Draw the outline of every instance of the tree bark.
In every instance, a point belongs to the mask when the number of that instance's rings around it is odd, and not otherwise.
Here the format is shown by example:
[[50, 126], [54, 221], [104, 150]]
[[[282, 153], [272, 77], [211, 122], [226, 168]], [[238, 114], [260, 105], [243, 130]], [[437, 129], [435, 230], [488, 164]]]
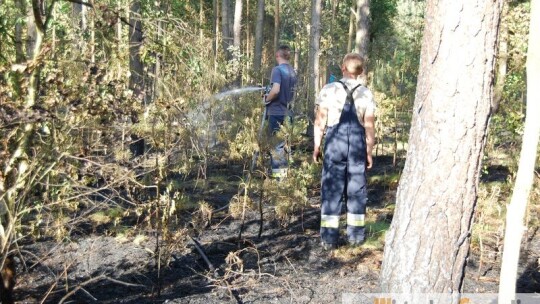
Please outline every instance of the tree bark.
[[133, 0], [130, 7], [130, 12], [129, 43], [129, 63], [130, 71], [129, 88], [133, 91], [135, 96], [140, 100], [144, 100], [144, 73], [143, 64], [140, 56], [140, 52], [143, 41], [142, 30], [142, 25], [140, 17], [140, 13], [141, 5], [140, 0]]
[[370, 15], [370, 0], [357, 0], [356, 15], [356, 41], [355, 51], [361, 55], [367, 60], [368, 51], [369, 45]]
[[280, 1], [278, 0], [274, 0], [275, 9], [274, 14], [274, 40], [273, 47], [274, 45], [273, 51], [276, 52], [279, 46], [280, 34]]
[[233, 45], [239, 50], [241, 47], [241, 35], [242, 9], [242, 4], [243, 6], [242, 0], [236, 0], [235, 3], [234, 20], [234, 24], [233, 28], [234, 36]]
[[[493, 105], [493, 112], [496, 112], [498, 109], [502, 98], [507, 71], [508, 55], [508, 25], [503, 18], [501, 22], [499, 38], [498, 49], [498, 58], [497, 62], [498, 66], [494, 92]], [[504, 0], [502, 16], [507, 16], [508, 10], [508, 0]]]
[[256, 27], [255, 32], [255, 43], [253, 70], [257, 73], [260, 71], [262, 59], [263, 38], [264, 26], [265, 4], [265, 0], [258, 0], [257, 11]]
[[231, 58], [231, 51], [230, 53], [229, 48], [231, 45], [233, 40], [231, 36], [229, 20], [230, 20], [229, 13], [230, 15], [229, 6], [229, 0], [222, 0], [221, 14], [222, 22], [222, 44], [224, 53], [226, 60], [230, 60]]
[[424, 36], [422, 45], [421, 60], [407, 159], [398, 189], [394, 219], [387, 235], [381, 274], [381, 288], [383, 292], [400, 293], [438, 293], [455, 294], [460, 292], [463, 283], [465, 262], [469, 248], [472, 218], [477, 198], [477, 189], [490, 112], [496, 43], [502, 5], [502, 0], [430, 0], [427, 4]]
[[[26, 61], [26, 57], [24, 52], [23, 33], [23, 26], [21, 22], [17, 22], [15, 25], [15, 42], [16, 60], [17, 64]], [[17, 8], [17, 14], [20, 18], [26, 14], [26, 5], [25, 1], [21, 0], [16, 0], [15, 4]]]
[[346, 53], [352, 52], [353, 48], [353, 40], [355, 36], [355, 30], [354, 32], [355, 26], [355, 17], [354, 8], [355, 7], [351, 8], [350, 18], [349, 25], [349, 30], [347, 48]]
[[535, 165], [540, 134], [540, 121], [537, 116], [540, 111], [540, 90], [537, 86], [540, 82], [540, 31], [540, 4], [538, 0], [531, 0], [531, 16], [527, 60], [527, 103], [525, 125], [522, 146], [517, 175], [510, 204], [507, 208], [506, 225], [499, 289], [499, 304], [509, 304], [515, 299], [518, 261], [523, 234], [526, 229], [525, 216], [527, 204], [534, 177]]
[[[140, 52], [143, 41], [141, 17], [140, 11], [141, 9], [141, 5], [140, 0], [133, 0], [130, 7], [129, 48], [129, 63], [130, 71], [129, 88], [133, 91], [135, 98], [141, 102], [145, 102], [146, 100], [144, 82], [144, 68], [141, 59]], [[136, 134], [131, 134], [132, 143], [130, 145], [130, 150], [134, 156], [144, 155], [145, 145], [144, 139], [139, 138]], [[137, 123], [139, 119], [136, 113], [132, 113], [131, 118], [132, 123]]]

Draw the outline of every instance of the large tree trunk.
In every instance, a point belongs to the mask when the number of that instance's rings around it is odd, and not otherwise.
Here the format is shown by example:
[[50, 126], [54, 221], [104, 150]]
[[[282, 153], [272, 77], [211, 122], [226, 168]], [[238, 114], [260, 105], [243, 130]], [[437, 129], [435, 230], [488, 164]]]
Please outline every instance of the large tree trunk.
[[255, 32], [255, 43], [253, 70], [257, 73], [260, 71], [262, 59], [263, 39], [264, 24], [265, 6], [265, 0], [258, 0], [257, 11], [256, 27]]
[[230, 60], [231, 58], [231, 54], [229, 50], [229, 48], [231, 45], [233, 41], [231, 36], [232, 36], [231, 32], [230, 31], [230, 26], [229, 22], [230, 20], [229, 0], [222, 0], [221, 14], [222, 22], [222, 44], [224, 53], [226, 60]]
[[502, 0], [429, 0], [427, 6], [418, 85], [415, 99], [407, 160], [398, 189], [394, 219], [387, 235], [381, 277], [381, 287], [384, 292], [401, 293], [459, 293], [462, 287], [465, 263], [469, 248], [471, 222], [477, 198], [477, 188], [490, 111], [496, 43]]
[[357, 0], [356, 15], [356, 42], [355, 51], [367, 59], [369, 45], [370, 13], [370, 0]]
[[524, 220], [529, 196], [534, 176], [536, 157], [540, 134], [540, 121], [537, 116], [540, 111], [540, 90], [537, 86], [540, 82], [540, 38], [540, 2], [536, 0], [531, 0], [531, 15], [527, 61], [527, 101], [526, 116], [523, 140], [517, 175], [511, 202], [507, 209], [505, 238], [499, 288], [499, 304], [509, 304], [515, 299], [517, 272], [521, 241], [526, 228]]
[[273, 42], [274, 49], [273, 47], [274, 52], [278, 49], [279, 45], [280, 31], [280, 1], [278, 0], [274, 0], [275, 9], [274, 14], [274, 44]]

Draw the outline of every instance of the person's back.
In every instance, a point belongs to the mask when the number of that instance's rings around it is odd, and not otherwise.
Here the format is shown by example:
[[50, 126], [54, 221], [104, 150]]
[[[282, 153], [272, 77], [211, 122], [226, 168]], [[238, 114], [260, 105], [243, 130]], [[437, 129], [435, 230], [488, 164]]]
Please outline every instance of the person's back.
[[297, 81], [296, 73], [289, 63], [290, 55], [290, 50], [288, 46], [281, 46], [276, 52], [276, 60], [278, 65], [272, 69], [271, 77], [270, 80], [272, 84], [272, 88], [265, 101], [270, 102], [267, 107], [267, 115], [286, 116], [288, 104], [293, 100], [295, 88]]
[[347, 199], [347, 232], [348, 242], [353, 245], [361, 245], [365, 239], [365, 232], [364, 223], [367, 199], [367, 191], [365, 169], [371, 168], [372, 162], [371, 154], [374, 142], [374, 119], [375, 105], [371, 92], [360, 84], [356, 77], [363, 72], [363, 58], [357, 54], [349, 54], [344, 57], [342, 68], [344, 78], [339, 81], [326, 85], [321, 91], [317, 102], [318, 106], [314, 131], [314, 147], [313, 158], [316, 162], [320, 154], [321, 142], [326, 128], [326, 139], [324, 147], [324, 159], [321, 186], [321, 238], [324, 248], [334, 248], [338, 246], [339, 232], [339, 220], [343, 198]]
[[[294, 100], [295, 88], [297, 81], [296, 73], [289, 63], [290, 55], [290, 48], [287, 46], [280, 46], [276, 53], [276, 60], [278, 65], [272, 69], [271, 79], [272, 87], [269, 93], [266, 97], [267, 107], [266, 109], [269, 126], [272, 135], [276, 133], [284, 123], [285, 118], [289, 113], [290, 103]], [[287, 176], [288, 163], [287, 156], [285, 152], [285, 142], [280, 142], [271, 153], [271, 165], [272, 169], [271, 173], [273, 177], [280, 178]]]

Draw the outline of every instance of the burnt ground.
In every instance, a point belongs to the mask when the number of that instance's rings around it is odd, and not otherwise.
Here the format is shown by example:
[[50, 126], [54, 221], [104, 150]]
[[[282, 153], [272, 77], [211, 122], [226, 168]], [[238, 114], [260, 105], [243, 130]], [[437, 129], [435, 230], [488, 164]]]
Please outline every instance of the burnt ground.
[[[371, 242], [359, 248], [342, 247], [334, 251], [324, 251], [319, 244], [319, 198], [314, 191], [310, 206], [284, 223], [276, 218], [274, 209], [265, 203], [263, 233], [259, 239], [259, 215], [257, 211], [248, 211], [242, 239], [238, 239], [241, 220], [232, 218], [227, 212], [217, 212], [205, 228], [183, 230], [180, 238], [163, 242], [163, 263], [156, 263], [156, 236], [150, 229], [138, 235], [102, 235], [78, 236], [62, 243], [51, 240], [44, 240], [21, 247], [19, 274], [15, 297], [22, 303], [100, 303], [340, 303], [344, 293], [362, 293], [377, 292], [383, 245], [376, 241], [381, 239], [382, 232], [378, 227], [388, 227], [392, 216], [387, 204], [395, 198], [396, 174], [401, 169], [392, 166], [390, 158], [378, 158], [378, 171], [372, 172], [369, 213], [376, 214], [375, 221], [369, 229]], [[498, 248], [490, 248], [481, 255], [473, 249], [468, 262], [464, 292], [496, 293], [498, 289], [499, 257]], [[540, 255], [540, 235], [531, 229], [523, 249], [517, 292], [540, 292], [540, 275], [538, 262]], [[224, 206], [235, 192], [226, 190], [210, 196], [215, 208]], [[377, 179], [378, 173], [389, 178]], [[178, 242], [177, 246], [171, 246], [170, 242]], [[193, 237], [194, 241], [188, 238], [187, 234]]]

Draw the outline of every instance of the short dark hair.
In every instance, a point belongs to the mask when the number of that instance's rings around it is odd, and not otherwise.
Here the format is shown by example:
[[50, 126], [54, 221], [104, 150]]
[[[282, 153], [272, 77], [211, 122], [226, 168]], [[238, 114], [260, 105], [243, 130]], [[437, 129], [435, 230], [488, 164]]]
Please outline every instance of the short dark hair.
[[290, 56], [291, 50], [289, 46], [285, 45], [280, 45], [282, 46], [279, 46], [277, 51], [276, 54], [280, 56], [282, 58], [286, 60], [290, 60]]

